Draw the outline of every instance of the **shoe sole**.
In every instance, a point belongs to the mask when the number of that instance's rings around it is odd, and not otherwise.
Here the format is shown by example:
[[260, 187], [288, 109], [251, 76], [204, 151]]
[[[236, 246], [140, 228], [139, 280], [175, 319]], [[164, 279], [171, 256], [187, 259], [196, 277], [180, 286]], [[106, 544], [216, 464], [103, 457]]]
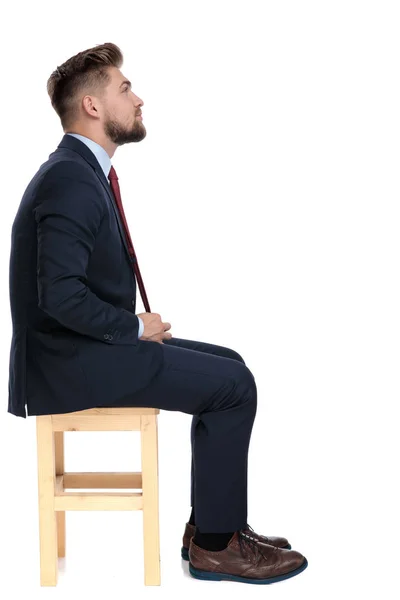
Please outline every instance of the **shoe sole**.
[[290, 578], [297, 575], [306, 569], [308, 565], [306, 557], [301, 566], [294, 570], [284, 574], [262, 579], [254, 579], [232, 575], [230, 574], [205, 571], [194, 568], [192, 564], [189, 561], [189, 571], [193, 577], [202, 580], [209, 580], [218, 581], [225, 580], [241, 582], [251, 584], [270, 584]]
[[[181, 552], [181, 556], [183, 560], [189, 561], [189, 549], [183, 546], [182, 545]], [[286, 545], [281, 548], [287, 549], [291, 549], [291, 545], [289, 544]]]

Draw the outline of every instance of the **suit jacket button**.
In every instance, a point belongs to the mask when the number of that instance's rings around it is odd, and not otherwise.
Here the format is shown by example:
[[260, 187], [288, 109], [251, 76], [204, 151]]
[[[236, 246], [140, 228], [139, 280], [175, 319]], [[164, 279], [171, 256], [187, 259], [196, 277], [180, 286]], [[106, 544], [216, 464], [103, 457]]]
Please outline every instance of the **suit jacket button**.
[[112, 340], [113, 338], [112, 334], [111, 336], [110, 334], [108, 337], [109, 340]]
[[131, 301], [133, 307], [134, 305], [135, 307], [135, 300], [134, 299]]
[[109, 339], [109, 335], [107, 334], [105, 334], [104, 337], [104, 339]]

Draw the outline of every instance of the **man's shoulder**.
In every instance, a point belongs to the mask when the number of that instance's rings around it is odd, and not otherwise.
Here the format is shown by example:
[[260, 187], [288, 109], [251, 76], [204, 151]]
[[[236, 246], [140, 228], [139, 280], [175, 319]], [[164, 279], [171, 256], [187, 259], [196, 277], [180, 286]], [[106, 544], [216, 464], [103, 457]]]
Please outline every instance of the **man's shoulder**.
[[90, 197], [103, 213], [104, 209], [104, 196], [106, 192], [99, 178], [91, 165], [82, 158], [74, 158], [64, 151], [60, 152], [55, 151], [40, 166], [25, 188], [16, 216], [30, 212], [45, 197], [51, 196], [70, 198], [69, 191], [72, 196], [80, 196], [82, 192], [86, 197]]
[[70, 178], [74, 180], [80, 180], [97, 182], [98, 180], [93, 168], [85, 161], [70, 158], [63, 156], [58, 157], [51, 157], [41, 165], [38, 171], [41, 175], [41, 178], [53, 179], [64, 178]]
[[[56, 160], [52, 159], [43, 164], [37, 174], [37, 178], [33, 178], [25, 193], [26, 200], [31, 199], [27, 204], [35, 211], [38, 206], [44, 203], [44, 207], [56, 206], [61, 210], [67, 209], [71, 212], [82, 210], [82, 199], [90, 200], [90, 206], [96, 206], [99, 219], [104, 215], [105, 205], [103, 196], [106, 193], [98, 177], [90, 165], [80, 161], [61, 158]], [[89, 203], [83, 203], [88, 207]]]
[[35, 176], [31, 181], [28, 187], [31, 193], [35, 197], [50, 190], [57, 194], [63, 194], [69, 190], [74, 194], [82, 194], [93, 198], [100, 204], [104, 202], [103, 197], [106, 193], [98, 175], [96, 173], [92, 166], [83, 159], [74, 159], [64, 156], [57, 156], [51, 155], [47, 161], [41, 165]]

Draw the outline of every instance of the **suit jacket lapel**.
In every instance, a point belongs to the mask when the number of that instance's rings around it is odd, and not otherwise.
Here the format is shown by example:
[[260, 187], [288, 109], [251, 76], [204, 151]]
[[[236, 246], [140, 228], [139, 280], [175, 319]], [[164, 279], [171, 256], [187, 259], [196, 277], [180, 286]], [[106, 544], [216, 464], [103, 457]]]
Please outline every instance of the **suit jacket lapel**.
[[123, 224], [120, 215], [110, 184], [103, 171], [97, 159], [91, 150], [80, 140], [72, 136], [65, 134], [62, 139], [58, 147], [59, 148], [65, 147], [76, 152], [92, 166], [96, 174], [106, 191], [111, 202], [117, 221], [121, 238], [127, 254], [130, 263], [132, 263], [136, 260], [130, 254]]
[[118, 208], [115, 199], [114, 195], [109, 183], [106, 178], [103, 171], [100, 166], [95, 168], [96, 174], [107, 192], [111, 202], [114, 212], [116, 216], [120, 234], [130, 262], [134, 262], [134, 258], [130, 254], [125, 234], [124, 226], [122, 222]]

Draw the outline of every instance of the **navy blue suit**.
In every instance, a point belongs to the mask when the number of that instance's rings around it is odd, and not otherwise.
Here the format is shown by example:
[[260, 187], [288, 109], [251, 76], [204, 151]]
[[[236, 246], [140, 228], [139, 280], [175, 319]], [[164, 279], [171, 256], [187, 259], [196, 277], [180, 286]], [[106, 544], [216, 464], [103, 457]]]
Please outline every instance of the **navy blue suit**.
[[29, 415], [65, 413], [100, 406], [149, 406], [167, 410], [177, 410], [193, 415], [191, 434], [192, 452], [192, 477], [191, 500], [195, 508], [197, 524], [202, 531], [225, 532], [239, 529], [247, 525], [247, 454], [257, 403], [257, 391], [253, 375], [237, 352], [228, 348], [174, 337], [162, 343], [138, 339], [139, 318], [135, 315], [136, 282], [120, 216], [108, 181], [94, 153], [81, 140], [65, 134], [58, 147], [40, 167], [25, 191], [12, 227], [10, 266], [10, 298], [13, 328], [11, 345], [8, 412], [26, 418], [25, 404]]

